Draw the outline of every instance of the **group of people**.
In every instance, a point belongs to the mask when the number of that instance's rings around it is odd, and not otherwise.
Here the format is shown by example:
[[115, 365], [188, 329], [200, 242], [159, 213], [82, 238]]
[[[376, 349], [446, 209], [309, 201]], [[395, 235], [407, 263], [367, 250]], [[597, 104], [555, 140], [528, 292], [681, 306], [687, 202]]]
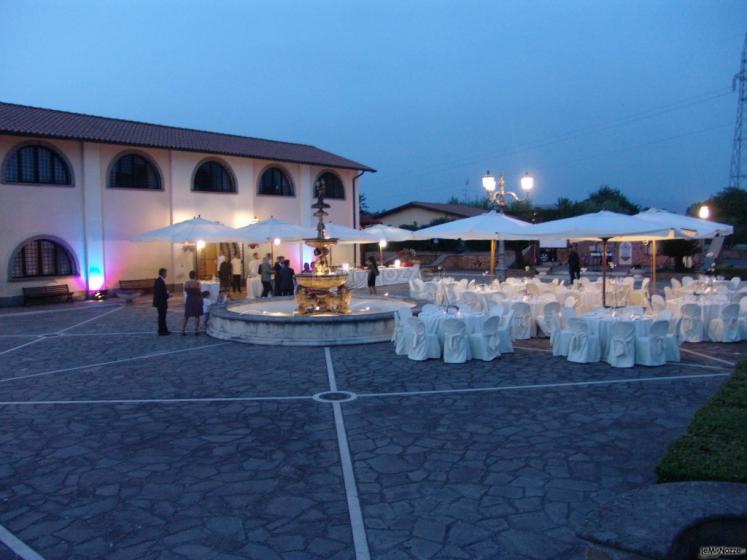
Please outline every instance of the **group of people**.
[[221, 289], [227, 290], [231, 289], [235, 292], [242, 292], [242, 275], [243, 264], [237, 253], [229, 260], [222, 252], [217, 259], [217, 272], [220, 283]]
[[[189, 271], [189, 281], [184, 283], [185, 300], [183, 320], [181, 334], [185, 336], [188, 323], [190, 319], [194, 318], [194, 335], [200, 335], [200, 323], [206, 330], [211, 306], [217, 304], [224, 305], [227, 300], [227, 293], [225, 289], [220, 290], [217, 300], [213, 301], [209, 291], [203, 291], [194, 271]], [[154, 283], [153, 296], [153, 305], [158, 311], [158, 335], [163, 336], [172, 334], [168, 328], [166, 319], [168, 307], [168, 301], [171, 295], [167, 288], [165, 280], [167, 276], [167, 269], [161, 268]]]
[[271, 254], [267, 253], [259, 266], [258, 270], [263, 287], [261, 297], [266, 298], [271, 295], [280, 296], [292, 296], [295, 291], [295, 272], [289, 260], [282, 256], [278, 256], [274, 265], [271, 262]]

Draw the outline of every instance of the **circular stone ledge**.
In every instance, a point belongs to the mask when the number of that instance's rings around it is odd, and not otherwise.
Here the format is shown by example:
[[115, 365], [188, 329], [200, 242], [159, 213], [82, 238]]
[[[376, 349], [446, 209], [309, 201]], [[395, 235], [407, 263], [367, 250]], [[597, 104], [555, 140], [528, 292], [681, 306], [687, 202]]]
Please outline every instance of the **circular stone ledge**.
[[[211, 308], [207, 335], [223, 340], [263, 345], [286, 346], [326, 346], [349, 345], [385, 342], [390, 341], [394, 327], [394, 312], [398, 309], [415, 307], [415, 303], [407, 300], [384, 297], [367, 297], [364, 301], [381, 302], [383, 311], [377, 311], [373, 308], [369, 311], [344, 315], [324, 315], [310, 316], [292, 315], [278, 316], [252, 311], [254, 305], [259, 310], [270, 301], [275, 305], [284, 301], [293, 306], [293, 298], [276, 298], [232, 304], [226, 307]], [[243, 312], [235, 312], [238, 307]]]

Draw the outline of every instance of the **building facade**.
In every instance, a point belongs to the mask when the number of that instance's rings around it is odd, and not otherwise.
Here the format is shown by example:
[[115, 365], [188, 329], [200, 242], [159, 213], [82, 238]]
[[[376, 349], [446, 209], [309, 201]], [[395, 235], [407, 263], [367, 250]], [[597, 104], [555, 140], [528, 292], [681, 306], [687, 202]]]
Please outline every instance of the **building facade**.
[[[295, 224], [313, 227], [313, 184], [324, 177], [331, 205], [328, 220], [349, 227], [358, 227], [358, 177], [372, 168], [311, 146], [220, 134], [0, 103], [0, 305], [19, 302], [23, 287], [65, 283], [77, 293], [116, 288], [120, 280], [154, 278], [160, 266], [170, 270], [170, 282], [182, 283], [195, 264], [193, 248], [161, 243], [134, 243], [129, 240], [139, 234], [198, 216], [238, 228], [271, 217]], [[299, 243], [283, 243], [273, 251], [287, 257], [297, 271], [311, 257], [311, 249]], [[353, 248], [342, 246], [335, 250], [335, 260], [354, 262]], [[246, 247], [244, 251], [270, 252], [270, 246]]]
[[422, 202], [414, 201], [376, 214], [375, 219], [378, 223], [396, 227], [406, 226], [421, 229], [436, 221], [461, 219], [485, 213], [486, 209], [467, 205], [457, 204]]

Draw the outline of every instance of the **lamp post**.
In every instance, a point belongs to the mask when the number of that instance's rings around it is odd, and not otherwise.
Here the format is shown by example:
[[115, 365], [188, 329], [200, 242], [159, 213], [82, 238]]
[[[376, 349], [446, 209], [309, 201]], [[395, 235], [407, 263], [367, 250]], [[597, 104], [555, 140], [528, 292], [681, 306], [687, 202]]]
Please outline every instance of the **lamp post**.
[[384, 248], [386, 248], [388, 244], [386, 240], [382, 239], [378, 243], [380, 251], [380, 263], [383, 267], [384, 262], [383, 259], [383, 252]]
[[[524, 193], [523, 198], [514, 192], [505, 190], [505, 180], [502, 171], [500, 174], [498, 180], [487, 171], [485, 175], [482, 179], [482, 185], [486, 192], [487, 198], [497, 212], [504, 214], [507, 203], [507, 197], [511, 197], [516, 201], [520, 201], [527, 200], [529, 193], [534, 187], [534, 179], [528, 172], [523, 175], [520, 181], [520, 186]], [[499, 274], [501, 280], [505, 280], [505, 246], [503, 238], [499, 238], [498, 265]], [[495, 274], [495, 241], [491, 240], [490, 274]]]
[[[705, 239], [701, 239], [701, 271], [706, 271], [706, 254]], [[704, 220], [708, 220], [710, 216], [710, 208], [706, 205], [701, 205], [698, 211], [698, 217]]]

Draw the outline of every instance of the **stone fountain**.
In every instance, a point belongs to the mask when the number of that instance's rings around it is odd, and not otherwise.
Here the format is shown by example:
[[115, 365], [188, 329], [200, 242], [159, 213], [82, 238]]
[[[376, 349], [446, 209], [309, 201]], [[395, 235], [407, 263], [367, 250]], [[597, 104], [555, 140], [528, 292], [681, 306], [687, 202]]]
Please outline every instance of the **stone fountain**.
[[337, 244], [338, 239], [326, 238], [325, 232], [324, 217], [329, 214], [325, 211], [331, 206], [324, 202], [325, 187], [323, 179], [315, 187], [317, 202], [311, 206], [317, 211], [313, 214], [318, 218], [317, 228], [317, 237], [310, 239], [304, 239], [305, 244], [313, 248], [316, 260], [312, 263], [312, 273], [301, 273], [296, 275], [298, 286], [295, 297], [298, 306], [297, 310], [300, 315], [309, 315], [329, 313], [350, 314], [351, 291], [345, 286], [347, 279], [347, 273], [338, 273], [332, 270], [329, 263], [330, 248]]
[[256, 344], [279, 346], [326, 346], [383, 342], [390, 340], [394, 326], [394, 313], [401, 309], [414, 307], [414, 302], [382, 296], [353, 297], [351, 290], [346, 287], [347, 273], [334, 271], [329, 262], [330, 248], [337, 244], [338, 239], [328, 239], [325, 235], [324, 219], [330, 206], [324, 202], [324, 183], [315, 186], [316, 203], [312, 205], [318, 218], [317, 237], [303, 241], [314, 249], [315, 259], [311, 273], [296, 274], [298, 286], [295, 297], [277, 297], [233, 303], [225, 307], [211, 307], [207, 334], [219, 339]]

